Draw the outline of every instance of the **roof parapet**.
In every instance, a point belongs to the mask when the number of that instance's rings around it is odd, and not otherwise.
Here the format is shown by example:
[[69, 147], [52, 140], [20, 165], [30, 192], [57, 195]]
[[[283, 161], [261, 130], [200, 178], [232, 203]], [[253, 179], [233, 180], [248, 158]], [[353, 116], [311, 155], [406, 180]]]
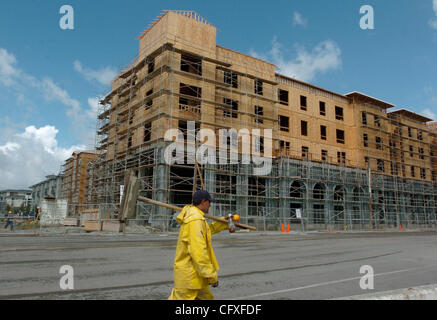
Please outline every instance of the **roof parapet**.
[[166, 15], [170, 12], [172, 12], [183, 16], [187, 18], [190, 18], [207, 25], [215, 27], [218, 30], [215, 26], [196, 12], [192, 10], [164, 10], [138, 35], [137, 40], [141, 40], [148, 31], [155, 25]]
[[365, 102], [369, 102], [384, 109], [388, 109], [394, 107], [394, 105], [385, 101], [381, 100], [365, 94], [355, 91], [344, 95], [351, 98], [357, 98], [357, 99]]
[[401, 110], [397, 110], [387, 113], [390, 115], [398, 115], [406, 117], [411, 119], [416, 120], [420, 122], [425, 123], [433, 121], [434, 120], [427, 117], [426, 117], [412, 111], [404, 109], [399, 109]]

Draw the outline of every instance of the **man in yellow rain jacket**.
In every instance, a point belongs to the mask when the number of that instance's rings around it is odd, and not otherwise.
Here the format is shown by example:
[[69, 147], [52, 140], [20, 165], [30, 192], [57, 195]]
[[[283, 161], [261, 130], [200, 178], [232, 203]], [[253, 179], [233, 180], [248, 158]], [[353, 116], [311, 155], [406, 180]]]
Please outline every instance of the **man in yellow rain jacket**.
[[204, 213], [208, 213], [211, 202], [215, 202], [207, 191], [199, 190], [193, 196], [193, 205], [186, 205], [177, 217], [177, 221], [181, 226], [176, 251], [174, 266], [174, 288], [168, 300], [213, 300], [214, 298], [208, 286], [218, 287], [218, 279], [217, 270], [219, 270], [219, 266], [214, 253], [211, 242], [211, 235], [222, 231], [228, 228], [226, 224], [218, 222], [212, 223], [208, 225], [204, 217]]

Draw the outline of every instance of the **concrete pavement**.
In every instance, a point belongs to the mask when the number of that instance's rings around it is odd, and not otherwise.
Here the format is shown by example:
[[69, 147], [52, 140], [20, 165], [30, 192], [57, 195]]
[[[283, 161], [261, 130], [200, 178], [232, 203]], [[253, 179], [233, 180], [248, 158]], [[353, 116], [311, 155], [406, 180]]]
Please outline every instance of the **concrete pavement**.
[[[219, 272], [220, 287], [211, 290], [217, 299], [332, 299], [433, 284], [437, 283], [437, 232], [398, 232], [394, 233], [376, 232], [324, 234], [320, 233], [296, 234], [273, 233], [222, 233], [213, 237], [213, 246], [221, 268]], [[98, 234], [73, 234], [45, 236], [1, 233], [0, 238], [0, 299], [167, 299], [173, 284], [172, 270], [177, 234], [116, 235]], [[59, 284], [61, 276], [59, 270], [62, 265], [71, 265], [74, 269], [74, 291], [61, 291]], [[371, 265], [375, 271], [374, 290], [366, 291], [360, 288], [359, 283], [362, 276], [359, 268], [364, 265]]]

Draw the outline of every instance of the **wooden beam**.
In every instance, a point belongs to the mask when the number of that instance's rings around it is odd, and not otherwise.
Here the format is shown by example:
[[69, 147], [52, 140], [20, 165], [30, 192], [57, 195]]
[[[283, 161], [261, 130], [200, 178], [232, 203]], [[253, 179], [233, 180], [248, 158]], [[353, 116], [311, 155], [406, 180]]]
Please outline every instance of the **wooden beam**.
[[[151, 204], [156, 205], [170, 209], [177, 211], [182, 211], [183, 208], [161, 202], [144, 197], [140, 196], [138, 196], [138, 201], [146, 202]], [[205, 214], [204, 217], [215, 221], [223, 223], [228, 224], [228, 221], [224, 219], [208, 215]], [[256, 228], [248, 225], [238, 223], [234, 223], [235, 225], [236, 226], [245, 229], [247, 229], [255, 231], [257, 230]]]

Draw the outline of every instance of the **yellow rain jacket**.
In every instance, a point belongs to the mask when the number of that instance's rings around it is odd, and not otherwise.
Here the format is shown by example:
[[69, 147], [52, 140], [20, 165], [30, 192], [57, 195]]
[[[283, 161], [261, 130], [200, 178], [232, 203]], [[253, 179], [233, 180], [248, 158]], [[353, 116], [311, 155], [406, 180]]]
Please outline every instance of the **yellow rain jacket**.
[[219, 266], [214, 253], [211, 242], [211, 235], [218, 233], [229, 228], [226, 224], [218, 222], [212, 223], [208, 225], [201, 210], [192, 205], [186, 205], [177, 217], [177, 221], [181, 226], [176, 251], [174, 266], [174, 281], [176, 289], [201, 289], [217, 282], [218, 280], [217, 270], [219, 270]]

